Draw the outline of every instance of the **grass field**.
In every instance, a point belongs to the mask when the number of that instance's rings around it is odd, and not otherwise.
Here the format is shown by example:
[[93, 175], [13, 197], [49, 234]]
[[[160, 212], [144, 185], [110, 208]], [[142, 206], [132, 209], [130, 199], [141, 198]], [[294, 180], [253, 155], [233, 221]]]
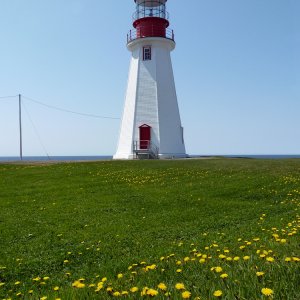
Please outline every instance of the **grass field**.
[[300, 160], [213, 159], [207, 160], [186, 160], [154, 161], [114, 161], [48, 164], [0, 164], [0, 299], [108, 299], [117, 297], [131, 299], [200, 299], [204, 300], [221, 299], [271, 299], [300, 300], [300, 241], [299, 237], [300, 217]]

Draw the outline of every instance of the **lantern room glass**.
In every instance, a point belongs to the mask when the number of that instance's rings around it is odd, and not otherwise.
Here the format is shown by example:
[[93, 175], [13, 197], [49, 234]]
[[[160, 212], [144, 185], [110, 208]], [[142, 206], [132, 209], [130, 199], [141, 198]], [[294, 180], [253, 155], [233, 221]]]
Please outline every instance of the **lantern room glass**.
[[148, 17], [156, 17], [166, 19], [168, 19], [168, 14], [166, 10], [165, 0], [143, 0], [136, 3], [136, 10], [133, 17], [134, 19], [135, 20]]

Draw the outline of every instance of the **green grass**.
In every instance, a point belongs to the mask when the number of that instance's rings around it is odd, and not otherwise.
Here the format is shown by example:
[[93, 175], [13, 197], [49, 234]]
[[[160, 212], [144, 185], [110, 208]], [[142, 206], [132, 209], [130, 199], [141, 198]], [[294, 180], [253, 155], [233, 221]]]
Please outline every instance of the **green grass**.
[[[141, 295], [143, 288], [149, 287], [148, 294], [158, 292], [157, 299], [182, 299], [182, 290], [176, 290], [175, 283], [184, 283], [186, 291], [191, 293], [190, 299], [261, 299], [300, 299], [299, 240], [300, 160], [213, 159], [209, 160], [185, 160], [155, 161], [114, 161], [49, 164], [0, 164], [0, 299], [41, 299], [44, 295], [48, 299], [109, 299], [118, 296], [115, 292], [128, 292], [127, 299], [141, 299], [152, 295]], [[273, 296], [269, 297], [262, 294], [262, 288], [273, 289]], [[160, 291], [157, 286], [163, 282], [167, 287], [167, 291]], [[218, 297], [212, 294], [217, 290], [222, 290], [222, 296]], [[83, 278], [81, 287], [71, 287]], [[130, 292], [131, 287], [139, 287], [139, 292]], [[102, 284], [98, 284], [104, 276], [108, 279]], [[256, 276], [257, 271], [265, 272], [263, 276]], [[222, 267], [220, 274], [213, 267]], [[275, 260], [269, 263], [266, 257], [271, 257]], [[229, 278], [219, 278], [224, 272]], [[97, 286], [102, 289], [96, 293]], [[231, 261], [235, 256], [240, 259]], [[116, 278], [121, 273], [124, 277]], [[59, 291], [52, 290], [57, 286]]]

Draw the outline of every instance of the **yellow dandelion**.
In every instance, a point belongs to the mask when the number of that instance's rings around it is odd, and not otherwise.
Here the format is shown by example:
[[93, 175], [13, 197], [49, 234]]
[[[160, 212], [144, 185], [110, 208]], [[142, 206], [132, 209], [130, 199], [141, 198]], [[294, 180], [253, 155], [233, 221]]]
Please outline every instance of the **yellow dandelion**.
[[207, 261], [203, 258], [202, 258], [198, 261], [202, 264], [206, 262]]
[[78, 280], [74, 282], [73, 281], [72, 287], [79, 288], [84, 288], [85, 286], [86, 285], [79, 280]]
[[261, 292], [262, 292], [263, 295], [268, 296], [272, 296], [274, 293], [272, 289], [268, 288], [262, 288]]
[[217, 297], [221, 297], [223, 293], [222, 292], [221, 290], [218, 290], [214, 292], [213, 295], [213, 296]]
[[184, 290], [185, 288], [184, 284], [182, 283], [177, 283], [175, 286], [176, 289], [179, 290]]
[[158, 291], [154, 289], [148, 289], [146, 293], [148, 295], [154, 297], [154, 296], [158, 295]]
[[132, 287], [130, 290], [130, 292], [134, 293], [138, 291], [139, 290], [138, 287]]
[[20, 285], [21, 282], [20, 281], [16, 281], [15, 284], [16, 285]]
[[250, 259], [250, 256], [244, 256], [243, 258], [245, 261]]
[[221, 278], [223, 279], [228, 278], [228, 274], [224, 273], [220, 275], [220, 279]]
[[217, 268], [216, 266], [215, 270], [214, 268], [215, 272], [219, 273], [223, 271], [223, 269], [222, 268], [218, 266]]
[[266, 257], [266, 261], [270, 262], [274, 262], [274, 258], [272, 257]]
[[112, 294], [114, 297], [118, 297], [121, 296], [121, 293], [117, 291]]
[[293, 260], [292, 259], [291, 257], [286, 257], [285, 260], [285, 262], [289, 262]]
[[182, 271], [182, 269], [177, 269], [176, 271], [177, 273], [181, 273]]
[[257, 277], [260, 277], [264, 275], [266, 273], [259, 271], [257, 272], [256, 273]]
[[47, 296], [43, 296], [39, 299], [42, 300], [47, 300]]
[[123, 291], [122, 290], [121, 295], [125, 296], [129, 294], [128, 291]]
[[58, 291], [59, 289], [58, 285], [57, 287], [56, 285], [53, 289], [54, 291]]
[[36, 277], [31, 280], [35, 281], [36, 281], [36, 282], [41, 280], [41, 278], [40, 277]]
[[300, 258], [296, 257], [292, 257], [292, 260], [296, 262], [300, 262]]
[[232, 259], [235, 261], [237, 261], [241, 258], [237, 256], [236, 256]]
[[161, 284], [158, 284], [158, 288], [163, 291], [166, 291], [167, 290], [167, 286], [163, 283], [159, 283]]
[[118, 280], [119, 279], [123, 278], [123, 273], [122, 275], [121, 273], [117, 275]]
[[188, 291], [184, 291], [182, 294], [182, 298], [185, 299], [189, 299], [191, 297], [191, 293]]
[[28, 292], [29, 294], [33, 294], [34, 291], [33, 290], [29, 290]]

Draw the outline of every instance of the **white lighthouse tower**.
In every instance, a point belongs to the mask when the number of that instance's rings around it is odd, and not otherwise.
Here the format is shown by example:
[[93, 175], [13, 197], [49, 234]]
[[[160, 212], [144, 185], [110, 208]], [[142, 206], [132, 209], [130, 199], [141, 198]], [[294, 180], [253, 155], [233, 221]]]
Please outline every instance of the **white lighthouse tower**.
[[127, 39], [127, 48], [132, 54], [125, 103], [120, 132], [118, 147], [113, 159], [131, 159], [140, 157], [155, 158], [165, 158], [186, 157], [183, 133], [180, 117], [173, 74], [170, 52], [175, 48], [174, 33], [169, 28], [168, 14], [166, 10], [166, 4], [167, 0], [135, 0], [136, 8], [133, 19], [133, 25], [134, 29], [129, 32]]

